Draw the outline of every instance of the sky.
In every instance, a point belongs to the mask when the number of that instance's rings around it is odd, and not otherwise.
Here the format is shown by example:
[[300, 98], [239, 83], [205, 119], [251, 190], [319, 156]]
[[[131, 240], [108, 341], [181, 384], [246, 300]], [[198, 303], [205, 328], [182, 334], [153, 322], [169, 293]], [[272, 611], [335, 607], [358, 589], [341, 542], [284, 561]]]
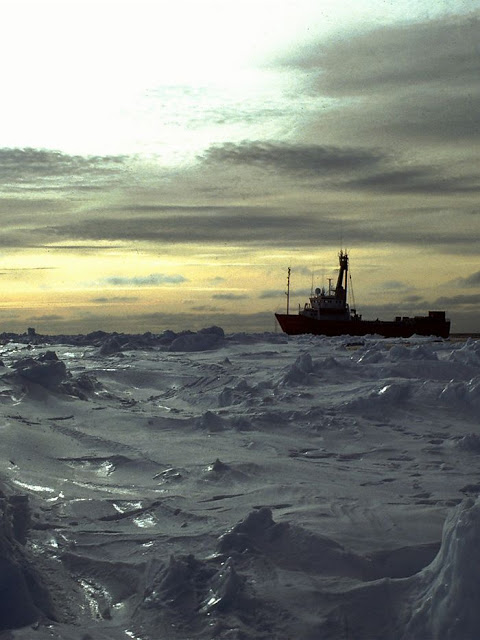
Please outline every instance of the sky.
[[139, 333], [220, 325], [228, 331], [275, 331], [274, 311], [284, 311], [287, 268], [291, 266], [291, 309], [305, 302], [311, 290], [335, 277], [341, 247], [349, 252], [355, 307], [366, 318], [424, 314], [429, 310], [446, 310], [454, 332], [480, 331], [480, 37], [480, 1], [353, 0], [349, 3], [325, 0], [60, 0], [3, 0], [1, 7], [2, 99], [0, 103], [0, 274], [1, 278], [0, 331], [22, 332], [33, 326], [40, 333], [84, 333], [97, 330]]

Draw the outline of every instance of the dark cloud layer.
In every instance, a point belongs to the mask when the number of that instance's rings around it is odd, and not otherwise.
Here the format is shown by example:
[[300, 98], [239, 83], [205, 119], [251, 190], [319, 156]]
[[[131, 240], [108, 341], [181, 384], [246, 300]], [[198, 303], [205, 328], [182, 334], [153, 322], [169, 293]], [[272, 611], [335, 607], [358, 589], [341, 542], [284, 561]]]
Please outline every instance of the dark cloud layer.
[[380, 161], [385, 159], [383, 154], [377, 150], [358, 148], [346, 148], [331, 146], [292, 144], [276, 142], [262, 142], [256, 141], [237, 144], [227, 143], [223, 145], [213, 146], [205, 154], [205, 161], [254, 166], [268, 169], [285, 171], [290, 174], [305, 173], [311, 175], [329, 174], [333, 172], [344, 172], [377, 165]]
[[443, 85], [447, 83], [457, 86], [479, 86], [478, 37], [480, 30], [480, 20], [478, 12], [462, 17], [451, 17], [419, 23], [406, 22], [400, 25], [382, 27], [353, 37], [333, 41], [329, 45], [309, 48], [288, 63], [309, 71], [321, 69], [322, 74], [319, 80], [324, 90], [336, 95], [350, 95], [369, 94], [395, 88], [401, 89], [415, 85]]
[[429, 194], [433, 195], [463, 193], [480, 193], [480, 174], [452, 177], [445, 175], [446, 167], [442, 167], [440, 171], [437, 167], [418, 167], [394, 170], [386, 170], [380, 173], [375, 173], [346, 182], [342, 186], [358, 190], [366, 190], [383, 193], [412, 194]]
[[26, 187], [35, 183], [42, 189], [50, 188], [54, 190], [70, 185], [78, 188], [93, 189], [118, 181], [124, 170], [124, 165], [127, 160], [127, 156], [90, 156], [70, 155], [54, 150], [27, 148], [0, 148], [0, 186], [15, 185]]
[[[295, 246], [318, 246], [319, 241], [324, 244], [338, 244], [343, 223], [337, 216], [314, 211], [297, 214], [277, 208], [238, 207], [234, 206], [206, 215], [202, 208], [198, 214], [193, 206], [181, 216], [163, 213], [160, 206], [158, 216], [113, 217], [94, 220], [86, 220], [68, 225], [51, 227], [47, 231], [57, 239], [75, 237], [84, 241], [137, 242], [176, 244], [218, 244], [245, 243], [252, 246], [290, 247]], [[440, 247], [444, 250], [453, 251], [456, 245], [463, 245], [465, 249], [474, 252], [478, 250], [470, 230], [457, 225], [455, 229], [446, 230], [433, 224], [429, 228], [421, 229], [408, 224], [408, 213], [400, 218], [384, 215], [369, 221], [351, 217], [347, 221], [348, 243], [360, 246], [395, 241], [400, 244], [421, 244], [432, 247]], [[109, 284], [127, 284], [117, 280]], [[39, 229], [37, 234], [44, 234], [46, 230]]]
[[96, 304], [109, 304], [111, 303], [118, 304], [134, 302], [138, 301], [140, 299], [136, 296], [114, 296], [110, 297], [100, 297], [92, 298], [90, 301]]
[[250, 296], [248, 296], [244, 294], [224, 293], [219, 293], [217, 294], [213, 294], [211, 297], [216, 300], [232, 301], [243, 300], [248, 298]]
[[260, 168], [284, 173], [292, 179], [299, 175], [318, 181], [316, 186], [329, 190], [340, 190], [349, 189], [382, 193], [403, 194], [421, 194], [476, 193], [480, 192], [480, 172], [463, 175], [450, 175], [451, 168], [449, 163], [426, 166], [413, 166], [409, 159], [368, 148], [330, 147], [319, 145], [304, 146], [278, 142], [245, 142], [238, 144], [228, 144], [211, 147], [205, 154], [206, 162], [216, 162], [219, 166], [232, 165], [240, 165]]
[[480, 287], [480, 271], [476, 271], [478, 272], [473, 273], [469, 276], [455, 280], [454, 285], [458, 287]]
[[369, 32], [308, 47], [284, 64], [304, 73], [306, 91], [321, 96], [328, 96], [340, 99], [339, 105], [325, 120], [329, 127], [343, 127], [347, 133], [377, 133], [442, 140], [470, 142], [480, 134], [480, 111], [477, 107], [480, 99], [480, 67], [478, 47], [478, 34], [480, 30], [479, 12], [464, 17], [451, 17], [419, 23], [406, 22], [399, 26], [383, 26]]
[[476, 306], [480, 305], [480, 294], [473, 294], [471, 295], [459, 295], [448, 297], [440, 297], [436, 300], [436, 304], [440, 306], [446, 306], [451, 307], [468, 305], [467, 306], [473, 305]]
[[136, 287], [157, 286], [167, 284], [180, 284], [189, 280], [181, 274], [163, 274], [155, 273], [144, 277], [140, 276], [131, 277], [115, 276], [105, 278], [101, 281], [107, 285], [120, 286], [132, 286]]

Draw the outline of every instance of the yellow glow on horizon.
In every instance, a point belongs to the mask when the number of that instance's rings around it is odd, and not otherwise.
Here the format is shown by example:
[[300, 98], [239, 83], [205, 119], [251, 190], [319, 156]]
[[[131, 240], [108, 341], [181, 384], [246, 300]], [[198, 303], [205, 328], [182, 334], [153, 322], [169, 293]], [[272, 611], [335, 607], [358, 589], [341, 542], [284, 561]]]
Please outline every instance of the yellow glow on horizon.
[[[36, 318], [44, 332], [61, 320], [68, 327], [94, 325], [96, 317], [111, 318], [111, 327], [117, 321], [133, 330], [137, 317], [154, 318], [156, 314], [184, 315], [186, 325], [189, 319], [201, 323], [201, 316], [216, 314], [220, 326], [224, 314], [272, 313], [283, 309], [285, 303], [286, 267], [292, 266], [292, 291], [309, 291], [312, 280], [307, 271], [315, 272], [315, 286], [324, 285], [328, 277], [335, 278], [338, 265], [336, 248], [291, 256], [292, 260], [285, 259], [289, 252], [248, 251], [248, 260], [228, 262], [228, 251], [212, 262], [210, 252], [201, 247], [190, 248], [188, 257], [181, 254], [159, 260], [149, 254], [133, 256], [127, 253], [110, 256], [109, 252], [72, 257], [69, 253], [52, 252], [45, 261], [45, 254], [33, 252], [8, 260], [4, 257], [0, 266], [15, 265], [20, 271], [4, 271], [2, 278], [3, 299], [0, 308], [1, 318], [11, 317], [16, 330], [20, 330], [28, 318]], [[406, 293], [436, 298], [445, 290], [443, 284], [454, 278], [449, 264], [433, 254], [423, 256], [424, 273], [433, 274], [419, 283], [418, 258], [416, 250], [403, 250], [403, 270], [399, 272], [391, 247], [385, 246], [373, 250], [353, 248], [350, 252], [350, 265], [358, 310], [362, 313], [362, 306], [387, 302], [398, 303]], [[185, 278], [184, 282], [139, 286], [134, 279], [130, 284], [112, 284], [108, 278], [147, 278], [152, 274], [174, 275], [179, 273]], [[398, 291], [385, 289], [382, 282], [404, 282], [404, 289]], [[292, 309], [306, 300], [305, 294], [292, 296]], [[278, 291], [278, 295], [262, 297], [261, 293]], [[49, 271], [34, 268], [42, 263], [48, 265]]]

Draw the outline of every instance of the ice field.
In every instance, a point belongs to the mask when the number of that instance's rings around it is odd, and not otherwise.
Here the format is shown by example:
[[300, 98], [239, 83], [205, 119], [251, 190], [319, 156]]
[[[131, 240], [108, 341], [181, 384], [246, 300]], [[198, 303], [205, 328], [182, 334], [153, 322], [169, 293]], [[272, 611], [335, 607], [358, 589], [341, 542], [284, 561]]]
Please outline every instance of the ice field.
[[0, 639], [124, 640], [187, 640], [191, 639], [268, 640], [472, 640], [480, 636], [480, 544], [480, 342], [476, 340], [402, 339], [297, 336], [278, 334], [227, 334], [215, 327], [203, 331], [136, 336], [98, 333], [70, 338], [5, 341], [0, 350], [1, 518]]

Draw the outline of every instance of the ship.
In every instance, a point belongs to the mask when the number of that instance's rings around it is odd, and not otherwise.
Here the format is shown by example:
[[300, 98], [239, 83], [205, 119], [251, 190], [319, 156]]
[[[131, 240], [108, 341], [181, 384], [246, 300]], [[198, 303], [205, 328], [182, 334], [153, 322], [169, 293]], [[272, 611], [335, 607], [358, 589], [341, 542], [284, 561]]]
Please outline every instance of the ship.
[[414, 335], [448, 338], [450, 331], [450, 321], [446, 317], [446, 311], [429, 311], [427, 316], [398, 316], [393, 320], [364, 320], [355, 308], [350, 308], [347, 299], [347, 291], [349, 260], [347, 252], [342, 250], [338, 253], [340, 267], [335, 287], [330, 279], [328, 288], [316, 288], [302, 310], [299, 305], [298, 313], [289, 313], [290, 283], [290, 269], [288, 269], [287, 292], [287, 313], [274, 313], [282, 331], [289, 335], [309, 334], [329, 336], [349, 335], [353, 336], [378, 335], [389, 338], [408, 338]]

